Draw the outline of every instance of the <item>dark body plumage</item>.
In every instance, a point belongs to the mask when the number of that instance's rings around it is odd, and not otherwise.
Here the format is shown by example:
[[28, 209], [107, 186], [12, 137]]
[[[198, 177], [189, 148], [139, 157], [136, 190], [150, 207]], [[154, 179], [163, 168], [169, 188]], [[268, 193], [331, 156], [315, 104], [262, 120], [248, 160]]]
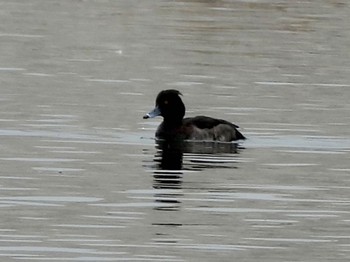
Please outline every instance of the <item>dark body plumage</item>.
[[227, 142], [246, 138], [237, 130], [238, 126], [225, 120], [213, 118], [205, 116], [200, 116], [184, 118], [185, 112], [185, 107], [180, 97], [181, 93], [176, 90], [171, 89], [169, 90], [164, 90], [159, 93], [156, 99], [156, 106], [154, 110], [144, 116], [145, 119], [158, 116], [162, 116], [164, 119], [156, 131], [156, 137], [158, 138], [165, 139], [177, 137], [187, 140], [223, 141]]

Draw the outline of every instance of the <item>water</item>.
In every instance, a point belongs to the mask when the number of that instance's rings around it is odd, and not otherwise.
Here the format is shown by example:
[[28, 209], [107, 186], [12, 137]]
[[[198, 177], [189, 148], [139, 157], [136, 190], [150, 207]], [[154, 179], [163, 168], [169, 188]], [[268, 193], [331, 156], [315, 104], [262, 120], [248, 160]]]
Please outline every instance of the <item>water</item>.
[[[350, 136], [349, 129], [349, 4], [343, 0], [296, 1], [59, 1], [28, 0], [24, 1], [0, 1], [0, 80], [1, 100], [0, 123], [0, 261], [311, 261], [348, 261], [350, 249], [349, 173]], [[249, 139], [239, 144], [192, 143], [186, 152], [162, 152], [152, 138], [160, 119], [143, 120], [142, 116], [153, 107], [155, 97], [160, 89], [177, 88], [183, 93], [188, 115], [202, 114], [234, 121]]]

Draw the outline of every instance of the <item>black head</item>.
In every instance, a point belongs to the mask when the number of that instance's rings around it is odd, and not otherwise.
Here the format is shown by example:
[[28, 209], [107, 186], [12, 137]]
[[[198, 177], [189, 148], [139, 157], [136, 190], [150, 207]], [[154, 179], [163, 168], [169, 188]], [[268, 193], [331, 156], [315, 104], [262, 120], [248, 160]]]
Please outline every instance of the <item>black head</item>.
[[185, 114], [185, 107], [180, 97], [181, 93], [177, 90], [171, 89], [167, 90], [164, 90], [159, 93], [156, 99], [156, 104], [155, 109], [143, 117], [146, 119], [146, 118], [150, 118], [158, 116], [162, 116], [164, 119], [164, 121], [175, 122], [183, 121], [182, 120]]

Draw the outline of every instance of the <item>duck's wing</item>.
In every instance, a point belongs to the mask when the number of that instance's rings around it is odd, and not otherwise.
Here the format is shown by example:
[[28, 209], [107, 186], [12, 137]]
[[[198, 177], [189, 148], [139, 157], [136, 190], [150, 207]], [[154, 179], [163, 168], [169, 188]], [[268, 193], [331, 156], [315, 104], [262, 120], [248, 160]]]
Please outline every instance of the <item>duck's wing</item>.
[[212, 118], [205, 116], [195, 116], [197, 117], [183, 119], [183, 126], [186, 128], [187, 127], [192, 131], [188, 134], [190, 139], [204, 140], [214, 140], [218, 141], [227, 142], [243, 139], [246, 139], [243, 134], [242, 134], [237, 130], [238, 126], [232, 123], [225, 120]]
[[201, 129], [210, 129], [221, 124], [225, 124], [235, 128], [238, 128], [239, 126], [225, 120], [213, 118], [205, 116], [195, 116], [197, 117], [185, 118], [183, 120], [183, 124], [186, 125], [193, 125]]

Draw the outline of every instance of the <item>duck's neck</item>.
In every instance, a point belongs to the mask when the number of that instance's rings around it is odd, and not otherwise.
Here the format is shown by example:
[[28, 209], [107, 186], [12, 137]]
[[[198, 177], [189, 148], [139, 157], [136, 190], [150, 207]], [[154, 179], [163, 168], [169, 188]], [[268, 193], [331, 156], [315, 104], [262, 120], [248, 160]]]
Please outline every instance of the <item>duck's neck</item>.
[[175, 118], [169, 119], [169, 120], [165, 118], [163, 121], [164, 128], [168, 129], [172, 129], [177, 128], [182, 126], [182, 120], [184, 119], [180, 118], [177, 118], [173, 119]]

